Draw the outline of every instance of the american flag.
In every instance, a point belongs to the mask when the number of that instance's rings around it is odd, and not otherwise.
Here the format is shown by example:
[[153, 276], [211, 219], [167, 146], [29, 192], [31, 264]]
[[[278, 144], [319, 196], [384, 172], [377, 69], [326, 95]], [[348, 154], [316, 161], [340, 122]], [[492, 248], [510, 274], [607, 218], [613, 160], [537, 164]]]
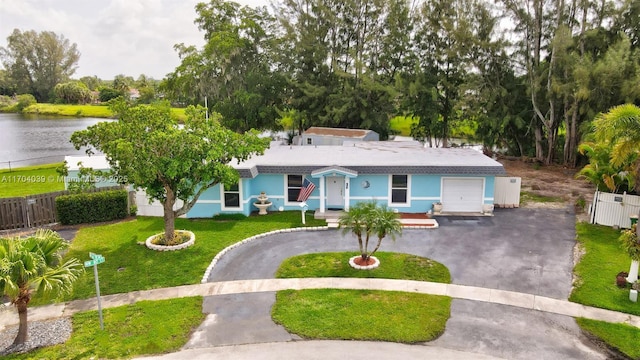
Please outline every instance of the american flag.
[[302, 187], [298, 196], [297, 201], [303, 202], [307, 200], [315, 188], [316, 187], [314, 183], [306, 179], [306, 176], [303, 180]]

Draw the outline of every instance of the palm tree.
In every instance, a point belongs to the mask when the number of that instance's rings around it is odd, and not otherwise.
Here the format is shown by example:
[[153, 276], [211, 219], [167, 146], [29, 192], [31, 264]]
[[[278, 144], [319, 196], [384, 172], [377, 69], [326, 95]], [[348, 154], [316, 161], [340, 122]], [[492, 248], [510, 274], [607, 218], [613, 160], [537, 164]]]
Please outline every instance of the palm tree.
[[33, 295], [38, 294], [44, 296], [57, 296], [61, 294], [70, 292], [72, 284], [84, 270], [81, 263], [75, 258], [62, 263], [61, 250], [65, 249], [70, 245], [54, 231], [40, 229], [33, 235], [27, 238], [14, 237], [0, 239], [0, 293], [8, 296], [17, 309], [19, 317], [19, 326], [18, 333], [13, 343], [15, 345], [23, 344], [27, 339], [27, 307]]
[[383, 240], [386, 236], [390, 236], [395, 241], [396, 235], [401, 235], [402, 229], [402, 225], [399, 220], [397, 214], [391, 209], [384, 205], [375, 209], [372, 220], [372, 231], [377, 235], [378, 239], [376, 247], [369, 255], [373, 255], [379, 248]]
[[[610, 144], [612, 146], [611, 159], [613, 166], [619, 166], [626, 162], [633, 162], [635, 165], [635, 180], [636, 190], [640, 184], [640, 155], [640, 114], [640, 107], [633, 104], [623, 104], [610, 109], [608, 113], [599, 115], [594, 121], [594, 132], [597, 140], [601, 142]], [[632, 258], [632, 265], [627, 280], [634, 283], [637, 279], [640, 262]], [[640, 246], [640, 232], [636, 230], [636, 241]]]
[[[378, 250], [384, 238], [389, 235], [394, 239], [397, 234], [401, 233], [402, 228], [397, 216], [392, 210], [385, 206], [379, 206], [374, 202], [362, 202], [355, 205], [339, 218], [339, 225], [343, 230], [343, 234], [350, 232], [356, 236], [359, 244], [359, 248], [362, 260], [366, 263], [371, 256]], [[371, 252], [368, 251], [369, 240], [372, 235], [377, 236], [378, 240], [375, 249]]]
[[[611, 144], [611, 161], [614, 166], [619, 166], [632, 159], [636, 161], [636, 179], [640, 177], [640, 163], [637, 161], [640, 148], [640, 107], [633, 104], [624, 104], [611, 108], [608, 113], [599, 115], [593, 122], [595, 138], [600, 142]], [[636, 180], [636, 185], [640, 184]]]

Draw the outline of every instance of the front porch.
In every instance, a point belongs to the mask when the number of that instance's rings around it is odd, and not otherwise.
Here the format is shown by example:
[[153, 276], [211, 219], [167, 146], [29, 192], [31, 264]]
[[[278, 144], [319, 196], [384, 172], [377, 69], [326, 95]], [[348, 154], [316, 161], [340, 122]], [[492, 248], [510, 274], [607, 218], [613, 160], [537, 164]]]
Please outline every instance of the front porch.
[[[439, 227], [437, 220], [432, 218], [428, 215], [421, 213], [399, 213], [400, 217], [400, 221], [404, 228], [434, 229]], [[337, 228], [339, 217], [345, 212], [341, 210], [328, 210], [322, 213], [319, 209], [314, 212], [314, 219], [326, 219], [328, 228]]]

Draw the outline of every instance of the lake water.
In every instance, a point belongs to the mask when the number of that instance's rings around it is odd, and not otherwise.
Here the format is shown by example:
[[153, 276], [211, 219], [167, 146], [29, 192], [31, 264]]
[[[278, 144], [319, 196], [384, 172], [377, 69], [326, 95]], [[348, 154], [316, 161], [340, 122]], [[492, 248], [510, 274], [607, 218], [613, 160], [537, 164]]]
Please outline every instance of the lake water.
[[71, 134], [76, 131], [85, 129], [89, 126], [108, 119], [34, 116], [9, 113], [9, 114], [0, 113], [0, 168], [17, 167], [57, 162], [63, 161], [65, 155], [84, 155], [84, 150], [76, 150], [70, 142]]

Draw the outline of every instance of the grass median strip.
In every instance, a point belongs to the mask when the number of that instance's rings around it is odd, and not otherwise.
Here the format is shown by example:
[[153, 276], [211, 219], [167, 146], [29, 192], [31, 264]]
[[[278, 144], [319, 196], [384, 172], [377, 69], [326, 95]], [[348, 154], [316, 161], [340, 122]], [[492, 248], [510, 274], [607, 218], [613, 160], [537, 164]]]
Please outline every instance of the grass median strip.
[[412, 343], [434, 340], [444, 332], [446, 322], [450, 315], [451, 298], [442, 296], [386, 291], [317, 289], [295, 291], [291, 290], [277, 292], [276, 303], [272, 310], [272, 316], [276, 322], [283, 325], [289, 331], [305, 338], [318, 339], [331, 339], [385, 341]]
[[[291, 290], [278, 292], [272, 314], [273, 320], [282, 325], [289, 331], [305, 338], [384, 341], [411, 343], [430, 341], [443, 334], [450, 313], [451, 297], [388, 291], [317, 289], [297, 291]], [[306, 254], [286, 259], [278, 270], [276, 276], [280, 278], [311, 277], [348, 277], [404, 279], [450, 283], [450, 273], [445, 266], [430, 259], [407, 254], [380, 252], [376, 253], [381, 265], [377, 269], [364, 271], [352, 269], [348, 264], [348, 260], [354, 253], [328, 253]]]

